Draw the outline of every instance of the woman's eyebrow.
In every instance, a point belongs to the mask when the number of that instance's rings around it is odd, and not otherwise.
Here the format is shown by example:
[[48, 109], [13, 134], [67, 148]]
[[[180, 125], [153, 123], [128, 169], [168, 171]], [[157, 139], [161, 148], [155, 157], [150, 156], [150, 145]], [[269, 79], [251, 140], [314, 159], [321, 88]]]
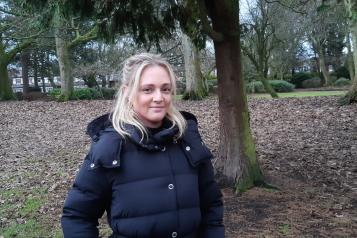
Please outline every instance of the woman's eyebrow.
[[[150, 86], [157, 86], [154, 84], [145, 84], [141, 85], [141, 87]], [[160, 86], [160, 87], [165, 86], [171, 86], [171, 83], [165, 83], [161, 85]]]

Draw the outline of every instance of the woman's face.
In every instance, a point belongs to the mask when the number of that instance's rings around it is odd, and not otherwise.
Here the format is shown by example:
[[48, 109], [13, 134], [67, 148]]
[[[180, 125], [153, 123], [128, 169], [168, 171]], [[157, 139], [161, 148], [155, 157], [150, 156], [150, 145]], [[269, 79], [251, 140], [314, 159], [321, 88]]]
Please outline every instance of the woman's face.
[[133, 109], [137, 114], [139, 118], [146, 127], [155, 128], [160, 127], [165, 116], [171, 104], [172, 96], [172, 86], [169, 74], [164, 67], [155, 65], [151, 65], [146, 67], [142, 72], [140, 81], [139, 86], [139, 90], [137, 94], [133, 103]]

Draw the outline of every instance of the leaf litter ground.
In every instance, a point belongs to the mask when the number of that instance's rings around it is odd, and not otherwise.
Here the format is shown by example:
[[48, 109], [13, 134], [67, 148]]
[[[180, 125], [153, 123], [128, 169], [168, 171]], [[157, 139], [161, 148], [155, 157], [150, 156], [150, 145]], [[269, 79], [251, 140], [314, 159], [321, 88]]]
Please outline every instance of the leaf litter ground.
[[[230, 188], [222, 188], [225, 205], [225, 221], [227, 237], [357, 237], [357, 105], [339, 107], [337, 103], [338, 97], [309, 97], [311, 98], [257, 99], [249, 99], [251, 125], [256, 143], [257, 151], [262, 170], [268, 182], [280, 189], [254, 188], [239, 196], [235, 196]], [[0, 234], [11, 227], [25, 225], [35, 220], [45, 230], [35, 236], [59, 236], [61, 209], [68, 189], [72, 183], [76, 172], [85, 156], [91, 142], [84, 133], [87, 123], [97, 116], [109, 111], [112, 105], [112, 101], [75, 101], [64, 103], [38, 101], [28, 102], [0, 102], [0, 137]], [[178, 102], [179, 108], [193, 113], [197, 116], [202, 137], [216, 156], [219, 144], [218, 105], [216, 96], [200, 101]], [[109, 234], [104, 224], [101, 234]], [[28, 203], [36, 199], [41, 203]], [[20, 233], [16, 237], [23, 237]]]

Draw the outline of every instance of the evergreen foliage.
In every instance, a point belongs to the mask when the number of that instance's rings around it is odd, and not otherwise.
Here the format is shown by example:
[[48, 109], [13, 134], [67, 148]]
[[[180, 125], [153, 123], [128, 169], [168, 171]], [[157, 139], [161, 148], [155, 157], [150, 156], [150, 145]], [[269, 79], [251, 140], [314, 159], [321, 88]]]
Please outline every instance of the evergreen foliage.
[[318, 77], [314, 77], [303, 81], [302, 84], [302, 88], [315, 88], [320, 87], [322, 86], [321, 79]]
[[344, 78], [342, 77], [340, 78], [334, 82], [334, 85], [337, 86], [342, 86], [351, 85], [351, 80], [347, 79], [349, 78]]
[[[271, 87], [273, 87], [275, 91], [280, 92], [290, 92], [294, 91], [295, 86], [292, 84], [286, 81], [282, 80], [268, 80], [268, 84], [269, 83]], [[246, 85], [246, 92], [249, 93], [266, 93], [265, 87], [261, 81], [253, 81], [247, 84]]]

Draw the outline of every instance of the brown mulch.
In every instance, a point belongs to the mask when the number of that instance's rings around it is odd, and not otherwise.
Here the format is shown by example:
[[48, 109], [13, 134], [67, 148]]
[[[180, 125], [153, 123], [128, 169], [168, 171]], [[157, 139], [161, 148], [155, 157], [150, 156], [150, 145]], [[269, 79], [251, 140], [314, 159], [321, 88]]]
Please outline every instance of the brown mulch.
[[[262, 170], [268, 182], [280, 189], [254, 188], [239, 196], [235, 196], [230, 188], [223, 188], [225, 203], [225, 220], [227, 237], [357, 237], [357, 105], [339, 107], [337, 103], [337, 97], [311, 97], [311, 98], [249, 99], [251, 124], [256, 142], [257, 151]], [[8, 191], [19, 188], [27, 191], [25, 195], [29, 196], [40, 189], [45, 189], [48, 193], [45, 204], [38, 210], [39, 220], [48, 226], [59, 227], [59, 218], [66, 193], [89, 147], [90, 140], [84, 133], [87, 123], [97, 116], [108, 111], [112, 105], [112, 101], [75, 101], [64, 103], [37, 101], [27, 102], [0, 102], [0, 175], [0, 191]], [[203, 139], [213, 152], [217, 154], [219, 134], [217, 100], [214, 96], [198, 102], [178, 102], [180, 108], [194, 113], [198, 118]], [[0, 214], [0, 226], [5, 227], [12, 221], [21, 218], [18, 213]], [[0, 205], [17, 201], [7, 200], [0, 197]]]

